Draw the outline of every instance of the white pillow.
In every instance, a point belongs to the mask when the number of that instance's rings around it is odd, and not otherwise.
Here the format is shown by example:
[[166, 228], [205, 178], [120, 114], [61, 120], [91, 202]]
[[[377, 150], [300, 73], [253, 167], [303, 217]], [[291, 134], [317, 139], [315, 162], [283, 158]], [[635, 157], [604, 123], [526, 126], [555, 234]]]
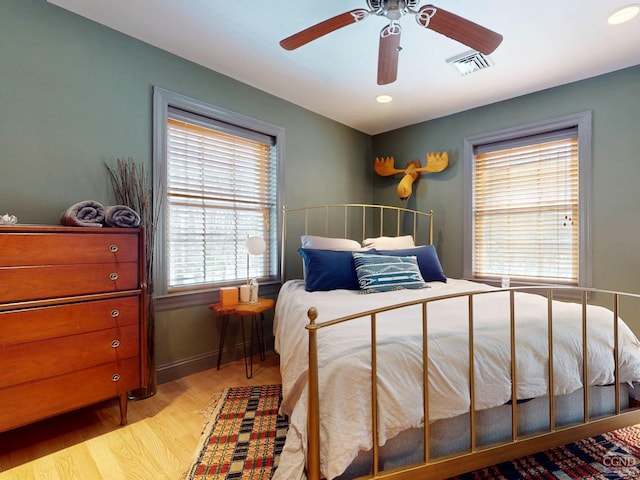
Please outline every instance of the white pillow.
[[351, 251], [358, 251], [362, 249], [360, 243], [354, 240], [341, 238], [326, 237], [310, 235], [301, 235], [301, 248], [324, 250]]
[[404, 235], [406, 236], [390, 237], [383, 236], [374, 238], [368, 238], [362, 241], [362, 247], [383, 250], [388, 250], [412, 248], [416, 246], [415, 245], [412, 235]]

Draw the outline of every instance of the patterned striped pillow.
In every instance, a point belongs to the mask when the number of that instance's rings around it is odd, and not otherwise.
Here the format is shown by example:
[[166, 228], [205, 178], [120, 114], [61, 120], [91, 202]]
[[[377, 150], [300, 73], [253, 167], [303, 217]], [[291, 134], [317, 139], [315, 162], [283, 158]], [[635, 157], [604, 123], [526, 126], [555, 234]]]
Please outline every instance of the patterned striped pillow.
[[361, 293], [373, 293], [397, 290], [402, 289], [418, 289], [428, 287], [421, 275], [415, 256], [405, 257], [400, 257], [352, 252]]

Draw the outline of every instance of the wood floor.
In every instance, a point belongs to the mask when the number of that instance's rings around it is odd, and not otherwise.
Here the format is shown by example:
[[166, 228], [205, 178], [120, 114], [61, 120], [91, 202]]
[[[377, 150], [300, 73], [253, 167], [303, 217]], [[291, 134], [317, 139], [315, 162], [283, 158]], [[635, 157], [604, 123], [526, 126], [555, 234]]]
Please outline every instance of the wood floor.
[[103, 403], [0, 434], [0, 480], [46, 479], [51, 480], [117, 480], [121, 479], [160, 480], [179, 480], [191, 463], [205, 418], [205, 413], [213, 394], [228, 386], [259, 385], [280, 383], [279, 357], [271, 351], [264, 362], [254, 360], [252, 380], [246, 379], [243, 360], [222, 365], [220, 371], [212, 369], [160, 385], [156, 394], [148, 399], [128, 402], [128, 425], [120, 428], [118, 404], [116, 400]]

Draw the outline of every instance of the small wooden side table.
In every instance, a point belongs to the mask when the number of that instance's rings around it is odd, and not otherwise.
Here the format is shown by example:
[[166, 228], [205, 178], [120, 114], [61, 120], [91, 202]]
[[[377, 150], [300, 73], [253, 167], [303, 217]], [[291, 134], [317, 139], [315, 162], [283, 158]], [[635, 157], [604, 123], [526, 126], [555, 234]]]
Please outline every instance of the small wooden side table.
[[[263, 330], [264, 316], [264, 312], [274, 307], [275, 301], [271, 299], [263, 298], [259, 298], [257, 302], [253, 303], [241, 302], [236, 305], [224, 307], [219, 303], [212, 304], [207, 307], [218, 315], [222, 317], [222, 327], [219, 344], [217, 364], [217, 369], [219, 370], [229, 319], [231, 315], [238, 315], [241, 319], [241, 325], [245, 363], [245, 371], [247, 378], [251, 378], [253, 369], [253, 354], [254, 330], [258, 338], [258, 347], [261, 360], [265, 360], [266, 347]], [[244, 323], [244, 317], [251, 317], [250, 330], [251, 328], [249, 355], [247, 355], [246, 341]], [[258, 313], [260, 316], [260, 326], [258, 326]]]

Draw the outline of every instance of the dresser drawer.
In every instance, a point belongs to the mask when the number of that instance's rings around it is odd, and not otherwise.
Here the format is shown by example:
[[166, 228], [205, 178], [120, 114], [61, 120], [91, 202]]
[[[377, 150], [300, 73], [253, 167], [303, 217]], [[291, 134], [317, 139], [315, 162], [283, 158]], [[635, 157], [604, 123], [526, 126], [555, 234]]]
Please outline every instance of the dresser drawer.
[[0, 346], [17, 344], [78, 334], [128, 325], [138, 325], [140, 310], [140, 300], [138, 295], [109, 299], [84, 302], [0, 312]]
[[131, 325], [119, 328], [115, 328], [66, 337], [61, 337], [29, 343], [11, 345], [0, 348], [0, 363], [2, 370], [0, 377], [0, 388], [6, 387], [49, 377], [58, 376], [64, 373], [79, 370], [128, 358], [135, 357], [137, 362], [140, 349], [139, 325]]
[[139, 288], [139, 270], [137, 261], [118, 264], [54, 265], [50, 266], [16, 267], [0, 267], [0, 303], [33, 300], [55, 297], [133, 290]]
[[136, 232], [118, 234], [114, 233], [96, 234], [72, 233], [57, 234], [51, 233], [11, 233], [0, 236], [0, 250], [4, 253], [0, 257], [0, 266], [56, 265], [135, 262], [138, 257], [138, 236]]
[[137, 358], [131, 358], [50, 378], [6, 388], [0, 390], [0, 431], [4, 431], [61, 413], [69, 411], [121, 395], [140, 386], [139, 362]]

